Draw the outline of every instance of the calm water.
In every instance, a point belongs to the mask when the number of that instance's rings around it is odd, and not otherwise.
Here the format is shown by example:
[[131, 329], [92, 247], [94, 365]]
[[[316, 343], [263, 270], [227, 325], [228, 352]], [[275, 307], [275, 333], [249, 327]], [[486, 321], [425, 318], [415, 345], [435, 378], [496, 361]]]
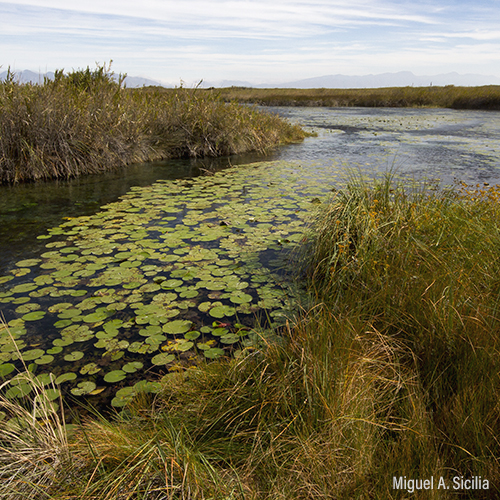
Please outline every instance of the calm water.
[[130, 166], [123, 171], [65, 181], [0, 187], [0, 275], [4, 274], [16, 261], [37, 255], [45, 244], [35, 237], [61, 222], [63, 218], [96, 213], [101, 206], [117, 199], [129, 191], [132, 186], [147, 186], [160, 179], [186, 178], [201, 175], [206, 168], [220, 169], [227, 166], [274, 159], [297, 160], [310, 167], [312, 176], [315, 168], [332, 165], [336, 168], [359, 169], [367, 174], [376, 174], [394, 167], [400, 175], [418, 178], [438, 179], [446, 185], [460, 179], [469, 183], [500, 183], [500, 113], [492, 112], [430, 109], [368, 108], [265, 108], [317, 132], [318, 136], [309, 138], [302, 143], [281, 148], [269, 155], [248, 155], [207, 161], [177, 160]]

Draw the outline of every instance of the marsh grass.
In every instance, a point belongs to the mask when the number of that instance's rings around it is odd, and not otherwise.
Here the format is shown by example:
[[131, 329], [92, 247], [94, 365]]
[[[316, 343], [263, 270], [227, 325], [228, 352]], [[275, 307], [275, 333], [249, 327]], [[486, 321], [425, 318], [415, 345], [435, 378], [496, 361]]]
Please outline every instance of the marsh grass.
[[55, 178], [65, 178], [115, 169], [131, 163], [178, 157], [221, 156], [253, 151], [263, 152], [280, 144], [302, 140], [305, 134], [301, 129], [277, 117], [233, 103], [227, 104], [216, 94], [206, 94], [193, 89], [180, 88], [167, 94], [159, 91], [142, 92], [122, 88], [123, 76], [116, 81], [107, 66], [98, 66], [96, 70], [79, 70], [66, 74], [57, 70], [54, 81], [45, 80], [43, 85], [20, 85], [13, 76], [0, 84], [0, 182], [6, 183]]
[[[403, 187], [388, 179], [368, 184], [355, 178], [326, 205], [312, 226], [301, 251], [302, 276], [318, 305], [300, 312], [287, 324], [280, 343], [263, 340], [234, 359], [216, 361], [165, 376], [161, 393], [141, 396], [115, 418], [89, 417], [74, 431], [69, 442], [72, 465], [66, 472], [65, 488], [57, 475], [51, 493], [55, 498], [240, 499], [408, 499], [409, 491], [393, 489], [392, 477], [440, 478], [481, 476], [489, 481], [490, 490], [460, 491], [460, 498], [491, 498], [499, 494], [500, 419], [499, 296], [499, 187], [461, 185], [450, 191]], [[416, 490], [411, 499], [456, 499], [455, 490]]]
[[350, 106], [373, 107], [430, 107], [464, 109], [475, 109], [496, 110], [500, 109], [500, 86], [460, 87], [450, 86], [376, 88], [372, 89], [330, 89], [326, 88], [310, 89], [262, 89], [242, 87], [232, 87], [220, 89], [220, 94], [224, 99], [269, 106], [318, 106], [339, 107]]
[[[45, 380], [36, 377], [25, 365], [25, 370], [11, 379], [0, 384], [0, 497], [5, 500], [24, 498], [50, 498], [48, 491], [54, 487], [64, 475], [63, 470], [71, 463], [62, 399], [54, 381], [55, 377]], [[8, 386], [17, 391], [17, 396], [9, 395]], [[30, 395], [23, 395], [25, 391]], [[2, 325], [6, 328], [2, 320]]]

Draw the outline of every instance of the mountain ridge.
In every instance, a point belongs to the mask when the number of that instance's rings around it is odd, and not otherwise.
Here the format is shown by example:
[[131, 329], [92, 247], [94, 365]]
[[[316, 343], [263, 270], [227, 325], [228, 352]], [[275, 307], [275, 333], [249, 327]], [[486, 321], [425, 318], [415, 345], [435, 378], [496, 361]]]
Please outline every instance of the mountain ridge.
[[[465, 74], [460, 74], [456, 72], [434, 75], [424, 75], [418, 76], [409, 71], [399, 71], [401, 72], [362, 75], [358, 76], [338, 74], [301, 79], [288, 82], [256, 84], [251, 82], [235, 80], [204, 81], [199, 85], [203, 88], [212, 87], [229, 87], [234, 86], [260, 88], [336, 88], [340, 89], [361, 88], [406, 87], [410, 86], [421, 87], [454, 85], [462, 86], [500, 85], [500, 78], [493, 75]], [[28, 70], [14, 72], [14, 78], [21, 83], [30, 83], [39, 84], [43, 83], [45, 77], [49, 79], [54, 79], [54, 72], [38, 73]], [[126, 76], [125, 83], [128, 88], [137, 88], [145, 86], [151, 86], [174, 87], [170, 84], [163, 84], [158, 81], [144, 77], [134, 76]], [[0, 73], [0, 80], [4, 80], [7, 75], [7, 70]], [[187, 86], [195, 86], [198, 82]]]

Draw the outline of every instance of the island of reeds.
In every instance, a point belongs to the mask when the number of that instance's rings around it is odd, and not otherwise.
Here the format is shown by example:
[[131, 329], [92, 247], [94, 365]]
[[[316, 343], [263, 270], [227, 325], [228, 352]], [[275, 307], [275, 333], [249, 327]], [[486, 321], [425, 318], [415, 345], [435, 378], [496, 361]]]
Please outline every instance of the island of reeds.
[[303, 140], [305, 134], [301, 128], [272, 115], [233, 103], [226, 103], [217, 93], [207, 93], [192, 89], [178, 88], [168, 93], [156, 90], [146, 92], [122, 87], [123, 77], [116, 78], [105, 65], [93, 70], [77, 70], [66, 74], [61, 70], [56, 71], [54, 81], [46, 79], [41, 85], [18, 84], [14, 74], [9, 71], [6, 80], [0, 83], [0, 183], [9, 183], [64, 178], [107, 171], [133, 163], [180, 157], [223, 156], [253, 151], [263, 152], [279, 144]]
[[[38, 387], [30, 401], [1, 399], [1, 416], [7, 424], [0, 425], [0, 494], [1, 498], [90, 499], [404, 499], [496, 498], [500, 493], [500, 274], [499, 187], [460, 185], [458, 189], [441, 191], [398, 185], [389, 178], [371, 184], [354, 179], [324, 206], [304, 238], [296, 256], [297, 278], [307, 287], [312, 303], [280, 332], [282, 342], [263, 342], [234, 359], [219, 359], [164, 378], [160, 393], [140, 395], [115, 418], [97, 414], [69, 427], [62, 415], [51, 407], [54, 390], [28, 373], [18, 383], [31, 383]], [[393, 485], [430, 484], [434, 477], [434, 489], [411, 490]]]

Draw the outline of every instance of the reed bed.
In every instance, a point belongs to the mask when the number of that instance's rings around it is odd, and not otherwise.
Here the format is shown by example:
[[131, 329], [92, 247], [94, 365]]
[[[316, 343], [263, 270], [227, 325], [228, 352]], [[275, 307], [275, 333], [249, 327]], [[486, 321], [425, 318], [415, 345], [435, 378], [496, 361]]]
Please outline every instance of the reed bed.
[[54, 81], [45, 80], [44, 85], [22, 85], [15, 82], [15, 75], [10, 74], [5, 82], [0, 83], [0, 183], [8, 183], [70, 177], [101, 172], [122, 167], [131, 163], [178, 157], [223, 156], [252, 151], [263, 152], [280, 144], [302, 140], [306, 135], [301, 129], [275, 116], [233, 103], [226, 103], [217, 95], [181, 88], [167, 94], [161, 91], [143, 92], [123, 89], [120, 77], [117, 82], [107, 67], [103, 66], [93, 70], [80, 70], [67, 74], [57, 70]]
[[[115, 418], [97, 415], [77, 424], [68, 441], [71, 461], [58, 461], [51, 485], [31, 490], [40, 498], [77, 499], [405, 499], [493, 498], [499, 495], [500, 475], [500, 330], [499, 187], [460, 185], [449, 191], [403, 187], [388, 179], [370, 184], [354, 179], [325, 205], [298, 254], [302, 283], [306, 283], [316, 305], [304, 310], [281, 333], [281, 342], [262, 339], [233, 360], [219, 360], [164, 377], [161, 393], [141, 396]], [[475, 476], [488, 480], [489, 489], [437, 489], [438, 478], [443, 477], [450, 486], [454, 477], [468, 479]], [[394, 476], [420, 479], [435, 477], [434, 489], [410, 491], [393, 487]], [[16, 432], [25, 433], [24, 426], [16, 426]]]
[[500, 110], [500, 86], [458, 87], [450, 85], [442, 87], [437, 86], [425, 87], [400, 87], [365, 89], [330, 89], [326, 88], [312, 89], [264, 89], [240, 87], [223, 88], [218, 91], [222, 97], [228, 101], [236, 101], [261, 105], [278, 106], [316, 106], [339, 107], [357, 106], [364, 107], [431, 107], [438, 108]]

